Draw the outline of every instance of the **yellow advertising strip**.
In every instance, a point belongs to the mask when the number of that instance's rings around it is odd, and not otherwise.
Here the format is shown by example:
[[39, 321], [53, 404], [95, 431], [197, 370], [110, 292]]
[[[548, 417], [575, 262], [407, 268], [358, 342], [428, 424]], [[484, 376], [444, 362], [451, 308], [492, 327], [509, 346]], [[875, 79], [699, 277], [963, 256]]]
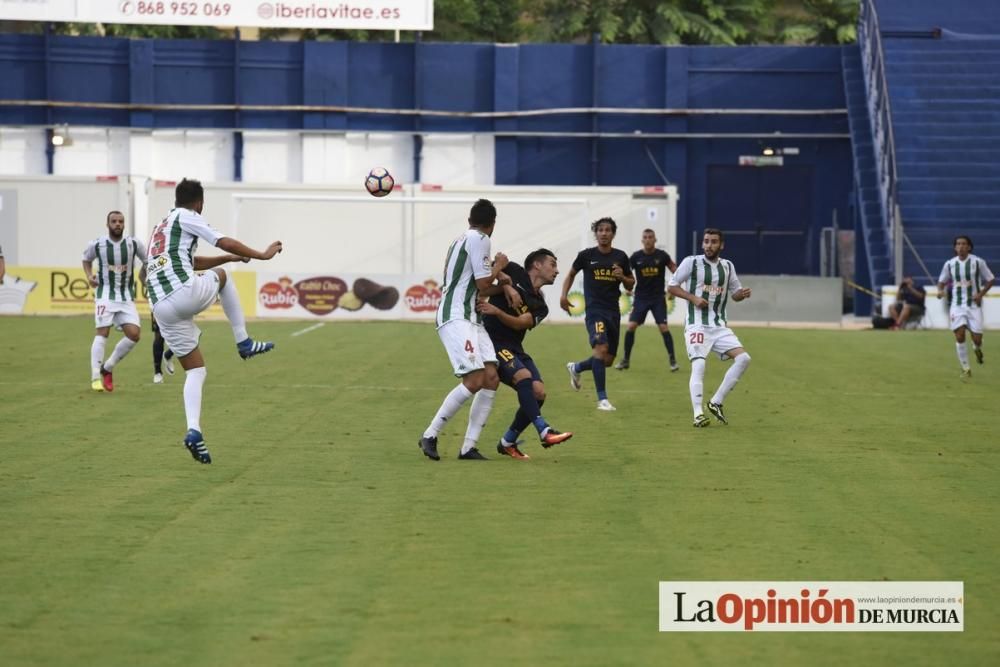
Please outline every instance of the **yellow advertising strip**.
[[[8, 266], [0, 290], [0, 314], [24, 314], [33, 315], [56, 314], [65, 315], [94, 314], [94, 291], [87, 281], [82, 268], [51, 268]], [[251, 271], [237, 271], [229, 274], [235, 285], [246, 317], [255, 317], [257, 311], [256, 288], [256, 273]], [[144, 286], [140, 285], [137, 278], [137, 290], [136, 307], [141, 316], [149, 314], [150, 307]], [[207, 317], [225, 318], [221, 306], [218, 301], [202, 314]]]

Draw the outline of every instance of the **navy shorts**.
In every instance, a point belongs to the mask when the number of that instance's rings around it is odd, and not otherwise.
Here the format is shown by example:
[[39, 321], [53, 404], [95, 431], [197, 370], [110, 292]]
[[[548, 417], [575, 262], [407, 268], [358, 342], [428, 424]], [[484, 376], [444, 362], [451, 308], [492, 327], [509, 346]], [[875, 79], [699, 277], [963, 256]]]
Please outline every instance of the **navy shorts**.
[[533, 381], [542, 381], [540, 373], [532, 358], [526, 353], [522, 351], [514, 350], [500, 346], [496, 350], [496, 355], [498, 363], [498, 371], [501, 381], [505, 384], [513, 388], [514, 384], [513, 378], [516, 373], [522, 369], [528, 370], [531, 374]]
[[621, 319], [620, 314], [616, 313], [586, 312], [586, 325], [590, 344], [592, 348], [600, 344], [607, 344], [609, 352], [614, 357], [617, 353], [619, 342], [620, 323]]
[[666, 303], [663, 296], [650, 298], [644, 297], [635, 299], [628, 321], [642, 325], [645, 321], [648, 313], [652, 313], [655, 323], [660, 324], [665, 323], [667, 319], [667, 312]]

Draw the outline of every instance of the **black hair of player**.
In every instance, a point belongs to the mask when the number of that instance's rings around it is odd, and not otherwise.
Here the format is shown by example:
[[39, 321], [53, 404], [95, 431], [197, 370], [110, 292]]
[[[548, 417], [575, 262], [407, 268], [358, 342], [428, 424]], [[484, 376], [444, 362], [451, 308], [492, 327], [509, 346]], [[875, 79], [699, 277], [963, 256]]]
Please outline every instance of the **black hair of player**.
[[591, 230], [595, 235], [600, 225], [605, 223], [610, 224], [613, 234], [617, 234], [617, 224], [613, 218], [609, 217], [604, 217], [594, 221], [591, 225]]
[[974, 245], [972, 240], [969, 236], [965, 235], [957, 235], [953, 240], [952, 248], [954, 248], [957, 243], [959, 239], [965, 239], [970, 247], [970, 252], [974, 249]]
[[714, 235], [719, 237], [720, 242], [724, 242], [724, 236], [723, 232], [719, 229], [715, 228], [706, 228], [703, 235]]
[[487, 199], [478, 199], [470, 210], [468, 222], [471, 226], [482, 228], [487, 228], [495, 224], [497, 212], [495, 207], [491, 201]]
[[523, 266], [525, 270], [530, 270], [535, 262], [547, 256], [549, 256], [556, 259], [555, 255], [549, 250], [544, 248], [540, 248], [534, 251], [533, 251], [526, 256]]
[[110, 210], [106, 217], [106, 223], [109, 223], [112, 215], [116, 214], [121, 215], [124, 219], [124, 215], [121, 211], [115, 210]]
[[185, 178], [175, 187], [175, 206], [179, 207], [188, 208], [197, 203], [204, 201], [204, 190], [200, 181], [196, 180], [190, 180]]

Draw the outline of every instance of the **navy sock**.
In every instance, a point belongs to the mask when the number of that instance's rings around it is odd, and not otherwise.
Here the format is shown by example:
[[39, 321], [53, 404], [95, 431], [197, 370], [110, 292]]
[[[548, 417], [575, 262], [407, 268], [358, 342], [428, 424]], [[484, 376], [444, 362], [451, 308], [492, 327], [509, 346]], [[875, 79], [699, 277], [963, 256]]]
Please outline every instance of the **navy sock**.
[[627, 361], [630, 359], [631, 352], [634, 345], [635, 339], [635, 331], [628, 330], [625, 334], [624, 343], [624, 360]]
[[593, 360], [594, 362], [593, 356], [583, 361], [576, 362], [575, 367], [576, 372], [578, 373], [589, 370], [592, 370]]
[[533, 383], [533, 379], [529, 377], [517, 383], [515, 386], [519, 400], [520, 410], [529, 421], [534, 424], [540, 434], [548, 425], [542, 417], [540, 407], [537, 400], [534, 395]]
[[[517, 439], [521, 434], [532, 422], [525, 414], [523, 410], [519, 408], [512, 423], [503, 437], [504, 440], [509, 443], [515, 443]], [[544, 404], [544, 400], [537, 401], [540, 410], [542, 405]]]
[[672, 336], [669, 330], [662, 333], [662, 337], [670, 359], [673, 360], [675, 359], [675, 355], [674, 344]]
[[154, 371], [157, 375], [162, 373], [161, 364], [164, 353], [164, 340], [160, 335], [155, 335], [153, 343], [153, 353]]
[[597, 396], [598, 400], [603, 400], [607, 399], [606, 386], [606, 369], [602, 360], [594, 359], [592, 366], [592, 368]]

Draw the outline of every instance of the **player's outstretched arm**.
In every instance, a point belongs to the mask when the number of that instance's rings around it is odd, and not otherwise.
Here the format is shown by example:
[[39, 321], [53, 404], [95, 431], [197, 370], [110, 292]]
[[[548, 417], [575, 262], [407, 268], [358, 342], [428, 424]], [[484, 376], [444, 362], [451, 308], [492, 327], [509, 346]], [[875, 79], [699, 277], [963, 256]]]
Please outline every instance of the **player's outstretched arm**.
[[272, 258], [283, 250], [282, 243], [279, 241], [272, 242], [265, 251], [258, 251], [247, 246], [241, 242], [231, 237], [221, 237], [216, 244], [217, 247], [225, 251], [239, 256], [242, 258], [262, 260], [268, 260]]
[[200, 271], [211, 269], [230, 262], [241, 262], [245, 263], [249, 262], [249, 258], [233, 254], [226, 254], [217, 256], [197, 256], [193, 258], [193, 265], [195, 270]]

